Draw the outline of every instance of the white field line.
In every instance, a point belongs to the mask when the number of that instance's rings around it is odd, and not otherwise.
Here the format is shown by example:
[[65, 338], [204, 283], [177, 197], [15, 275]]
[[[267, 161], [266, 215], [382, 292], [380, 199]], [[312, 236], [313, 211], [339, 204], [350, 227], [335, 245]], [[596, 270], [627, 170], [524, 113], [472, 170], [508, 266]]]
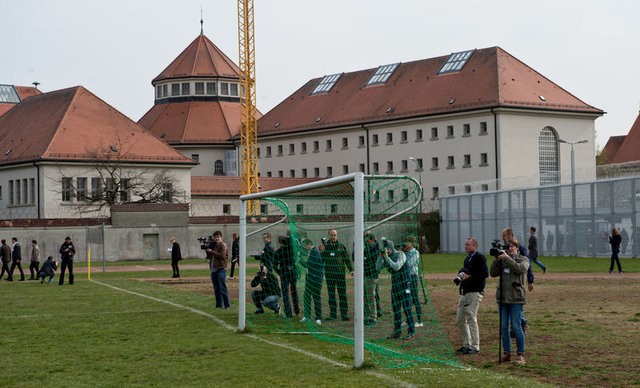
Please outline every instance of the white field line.
[[[228, 324], [223, 320], [209, 313], [186, 306], [178, 304], [173, 302], [137, 292], [121, 288], [92, 279], [91, 282], [119, 291], [169, 305], [178, 308], [186, 310], [195, 314], [201, 315], [211, 319], [227, 330], [236, 332], [236, 327]], [[353, 366], [347, 364], [335, 361], [321, 355], [297, 348], [293, 346], [264, 339], [253, 334], [242, 334], [248, 337], [270, 345], [275, 346], [303, 354], [307, 356], [334, 366], [350, 369]], [[415, 385], [405, 382], [384, 374], [373, 371], [365, 370], [361, 372], [374, 376], [394, 386], [405, 387], [414, 387]]]

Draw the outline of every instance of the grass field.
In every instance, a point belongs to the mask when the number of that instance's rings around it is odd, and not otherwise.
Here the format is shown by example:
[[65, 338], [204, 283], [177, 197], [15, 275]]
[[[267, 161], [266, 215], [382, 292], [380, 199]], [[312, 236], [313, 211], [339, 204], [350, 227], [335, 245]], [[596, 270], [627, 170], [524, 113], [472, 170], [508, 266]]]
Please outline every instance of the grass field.
[[[364, 370], [353, 370], [353, 350], [347, 346], [324, 342], [302, 335], [236, 333], [237, 302], [227, 311], [214, 309], [211, 293], [202, 290], [210, 287], [206, 269], [186, 269], [182, 271], [184, 287], [169, 286], [156, 280], [169, 278], [169, 262], [133, 263], [124, 271], [93, 272], [91, 282], [80, 273], [74, 286], [41, 285], [35, 282], [0, 282], [2, 305], [0, 348], [1, 386], [203, 386], [467, 386], [471, 383], [481, 386], [545, 385], [616, 386], [640, 385], [636, 370], [640, 360], [635, 353], [640, 315], [639, 276], [640, 260], [623, 260], [624, 275], [607, 275], [608, 259], [544, 258], [551, 270], [545, 275], [537, 274], [537, 285], [525, 310], [531, 326], [527, 339], [527, 366], [497, 365], [497, 312], [494, 295], [495, 282], [491, 279], [479, 313], [482, 347], [481, 355], [461, 357], [463, 368], [425, 364], [396, 369], [384, 369], [368, 359]], [[429, 255], [424, 258], [429, 290], [453, 346], [458, 347], [459, 339], [454, 325], [457, 294], [451, 278], [462, 262], [462, 255]], [[163, 269], [159, 271], [142, 270], [150, 266]], [[203, 262], [187, 259], [184, 264]]]

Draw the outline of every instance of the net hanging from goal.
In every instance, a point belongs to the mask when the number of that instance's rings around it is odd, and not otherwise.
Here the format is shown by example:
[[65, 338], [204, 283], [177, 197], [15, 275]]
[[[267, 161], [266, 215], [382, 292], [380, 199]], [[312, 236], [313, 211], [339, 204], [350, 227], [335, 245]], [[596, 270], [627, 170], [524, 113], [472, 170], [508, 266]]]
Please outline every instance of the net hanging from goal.
[[[416, 179], [404, 176], [364, 176], [362, 197], [355, 195], [353, 182], [348, 180], [311, 187], [304, 185], [299, 189], [260, 198], [262, 222], [248, 222], [245, 242], [247, 259], [246, 326], [255, 332], [307, 333], [325, 341], [353, 345], [358, 328], [362, 327], [366, 357], [386, 367], [400, 367], [418, 362], [458, 364], [428, 293], [426, 279], [423, 274], [423, 261], [419, 253], [418, 217], [421, 189]], [[354, 292], [356, 281], [355, 261], [362, 259], [362, 293]], [[353, 325], [358, 299], [362, 299], [362, 326]], [[358, 229], [354, 212], [358, 207], [358, 199], [363, 210], [362, 228]], [[356, 245], [362, 246], [363, 255], [354, 255]], [[355, 230], [362, 230], [362, 235], [355, 235]], [[270, 225], [275, 219], [284, 221]], [[362, 245], [355, 243], [359, 237]]]

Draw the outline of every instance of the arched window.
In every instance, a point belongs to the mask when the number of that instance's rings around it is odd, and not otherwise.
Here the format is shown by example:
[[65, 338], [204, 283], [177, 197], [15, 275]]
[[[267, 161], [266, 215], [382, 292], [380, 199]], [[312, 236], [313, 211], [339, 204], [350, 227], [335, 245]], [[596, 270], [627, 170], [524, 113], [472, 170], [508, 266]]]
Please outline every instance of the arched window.
[[560, 183], [559, 164], [559, 152], [558, 137], [554, 128], [550, 127], [546, 127], [541, 130], [538, 138], [539, 146], [539, 165], [540, 185], [548, 185]]
[[223, 162], [222, 160], [216, 160], [214, 164], [214, 175], [224, 175]]

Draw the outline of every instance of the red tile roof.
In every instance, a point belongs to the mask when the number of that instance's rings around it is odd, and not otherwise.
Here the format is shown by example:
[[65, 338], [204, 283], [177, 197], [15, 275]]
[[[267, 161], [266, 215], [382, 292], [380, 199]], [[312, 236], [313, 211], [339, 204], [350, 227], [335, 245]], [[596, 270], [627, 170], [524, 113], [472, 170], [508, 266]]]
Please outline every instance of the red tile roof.
[[[640, 114], [636, 119], [629, 132], [624, 138], [624, 140], [615, 153], [615, 155], [611, 155], [607, 152], [608, 157], [611, 163], [622, 163], [640, 160]], [[610, 139], [606, 146], [609, 146]]]
[[171, 145], [180, 144], [199, 144], [226, 143], [230, 138], [239, 134], [240, 122], [240, 104], [236, 102], [210, 101], [189, 101], [185, 102], [174, 102], [154, 105], [138, 122], [144, 127]]
[[365, 86], [376, 68], [342, 74], [330, 92], [311, 95], [321, 78], [312, 79], [261, 118], [259, 122], [259, 135], [264, 135], [385, 121], [494, 107], [510, 107], [562, 111], [582, 112], [601, 116], [603, 111], [585, 103], [540, 74], [499, 47], [477, 49], [459, 72], [437, 75], [438, 71], [449, 56], [445, 56], [400, 64], [384, 85]]
[[611, 163], [612, 159], [614, 158], [620, 147], [623, 143], [626, 137], [626, 134], [621, 136], [614, 136], [610, 137], [602, 151], [607, 159], [607, 163]]
[[228, 57], [204, 35], [201, 34], [170, 64], [151, 82], [153, 83], [167, 79], [196, 77], [205, 76], [239, 78], [240, 74], [240, 70], [234, 62]]
[[46, 93], [27, 98], [0, 118], [0, 165], [8, 165], [26, 161], [45, 160], [89, 161], [94, 159], [97, 151], [110, 149], [112, 145], [119, 149], [118, 160], [142, 163], [164, 163], [190, 165], [197, 163], [184, 156], [81, 86]]
[[[202, 196], [239, 196], [241, 192], [241, 177], [223, 176], [191, 176], [191, 193], [193, 197]], [[297, 178], [259, 177], [260, 191], [268, 191], [307, 183], [319, 180], [315, 178]]]

